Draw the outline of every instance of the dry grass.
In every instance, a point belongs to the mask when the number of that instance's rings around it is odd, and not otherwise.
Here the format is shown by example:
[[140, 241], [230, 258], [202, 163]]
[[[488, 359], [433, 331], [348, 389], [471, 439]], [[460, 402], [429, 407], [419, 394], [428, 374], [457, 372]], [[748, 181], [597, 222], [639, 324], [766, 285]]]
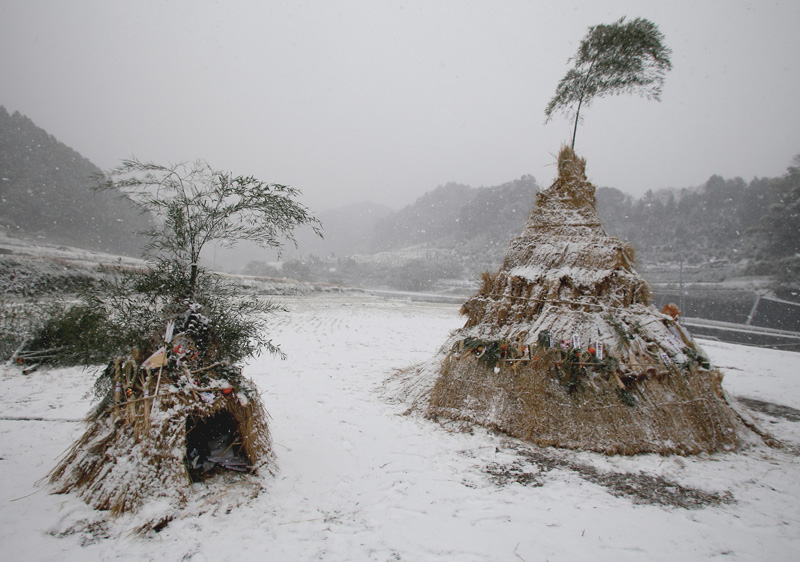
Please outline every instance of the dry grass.
[[514, 368], [504, 365], [496, 372], [469, 355], [445, 363], [431, 393], [427, 415], [468, 421], [493, 428], [540, 445], [593, 451], [608, 454], [629, 454], [650, 453], [684, 455], [735, 449], [743, 445], [742, 433], [747, 429], [724, 399], [718, 373], [695, 367], [685, 370], [672, 370], [665, 376], [630, 380], [622, 391], [614, 377], [591, 372], [583, 376], [572, 390], [558, 374], [552, 361], [532, 362]]
[[[595, 209], [594, 186], [586, 179], [585, 162], [565, 146], [558, 156], [559, 176], [550, 188], [538, 193], [535, 206], [522, 234], [511, 242], [502, 266], [496, 273], [484, 272], [480, 289], [460, 310], [467, 318], [464, 328], [454, 333], [435, 362], [438, 378], [430, 393], [428, 415], [478, 423], [545, 446], [549, 445], [614, 454], [661, 453], [694, 454], [742, 447], [750, 427], [731, 409], [721, 388], [722, 375], [711, 367], [690, 336], [670, 317], [653, 309], [651, 288], [634, 268], [634, 248], [629, 244], [606, 234]], [[518, 342], [536, 350], [536, 361], [500, 361], [497, 371], [473, 353], [462, 353], [458, 345], [469, 338], [490, 342]], [[559, 344], [576, 337], [581, 342], [580, 351], [587, 354], [587, 342], [603, 342], [607, 362], [599, 366], [591, 356], [587, 365], [568, 365]], [[555, 336], [555, 348], [541, 347], [538, 337], [545, 332]]]
[[[110, 511], [114, 515], [136, 511], [147, 501], [162, 497], [179, 506], [184, 504], [192, 484], [185, 461], [189, 420], [209, 419], [222, 412], [227, 412], [234, 422], [242, 451], [253, 470], [268, 465], [273, 457], [266, 412], [247, 379], [238, 379], [239, 388], [229, 389], [228, 381], [217, 380], [213, 372], [205, 371], [210, 384], [204, 389], [179, 384], [178, 371], [163, 374], [159, 393], [155, 401], [156, 377], [140, 376], [131, 380], [136, 391], [127, 398], [115, 397], [113, 387], [94, 411], [87, 417], [87, 430], [72, 446], [48, 476], [56, 494], [74, 492], [95, 509]], [[145, 396], [142, 386], [152, 389]], [[124, 369], [117, 369], [125, 380]]]

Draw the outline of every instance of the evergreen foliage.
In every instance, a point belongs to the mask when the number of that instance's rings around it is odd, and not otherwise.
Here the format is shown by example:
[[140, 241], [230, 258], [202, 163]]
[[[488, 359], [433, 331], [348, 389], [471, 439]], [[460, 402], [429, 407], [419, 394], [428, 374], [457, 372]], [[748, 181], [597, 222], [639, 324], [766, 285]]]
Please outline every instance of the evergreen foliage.
[[252, 177], [234, 177], [227, 173], [214, 171], [206, 164], [163, 166], [130, 160], [111, 172], [100, 189], [125, 191], [159, 219], [148, 233], [150, 241], [147, 267], [142, 270], [119, 270], [91, 285], [81, 294], [78, 304], [66, 305], [45, 313], [38, 328], [26, 344], [20, 357], [41, 358], [43, 363], [74, 364], [97, 364], [122, 356], [153, 353], [163, 342], [164, 328], [170, 321], [196, 345], [202, 361], [207, 365], [218, 361], [237, 362], [265, 350], [284, 355], [266, 336], [266, 315], [280, 307], [253, 296], [243, 297], [219, 277], [198, 265], [200, 253], [206, 244], [213, 241], [228, 243], [244, 238], [279, 249], [283, 239], [292, 240], [292, 229], [299, 225], [310, 224], [319, 232], [318, 222], [292, 197], [299, 192], [286, 186], [267, 184]]
[[769, 187], [771, 196], [767, 214], [762, 219], [768, 233], [766, 249], [769, 254], [777, 258], [786, 258], [797, 257], [800, 253], [800, 155], [796, 155], [793, 161], [794, 165], [789, 167], [785, 175], [773, 181]]
[[797, 155], [783, 177], [774, 181], [770, 187], [771, 203], [763, 220], [766, 234], [766, 251], [775, 262], [779, 287], [785, 291], [796, 293], [800, 291], [800, 155]]
[[241, 295], [234, 285], [201, 268], [192, 298], [178, 296], [189, 294], [189, 276], [181, 264], [160, 261], [141, 271], [122, 270], [100, 279], [80, 293], [76, 302], [61, 302], [43, 307], [26, 307], [30, 333], [18, 355], [26, 364], [91, 365], [107, 363], [116, 357], [131, 354], [134, 349], [148, 354], [160, 345], [164, 327], [169, 320], [175, 321], [176, 333], [185, 332], [197, 345], [203, 361], [209, 364], [219, 360], [238, 362], [265, 350], [283, 357], [283, 353], [267, 336], [269, 314], [286, 309], [271, 302], [252, 295]]
[[630, 94], [639, 94], [649, 99], [660, 100], [665, 73], [671, 69], [670, 51], [663, 43], [664, 37], [656, 25], [644, 18], [637, 18], [626, 23], [624, 17], [614, 23], [592, 26], [582, 41], [575, 56], [571, 58], [573, 66], [559, 82], [555, 94], [546, 107], [545, 112], [548, 122], [555, 111], [563, 111], [570, 116], [574, 116], [574, 125], [571, 145], [573, 149], [582, 106], [588, 107], [593, 99], [611, 95]]
[[110, 358], [108, 354], [109, 350], [120, 350], [119, 332], [105, 314], [99, 309], [86, 304], [66, 305], [58, 302], [45, 310], [40, 325], [26, 345], [27, 352], [25, 356], [27, 363], [62, 365], [84, 364], [89, 365], [105, 362]]
[[736, 262], [745, 259], [757, 260], [767, 257], [766, 246], [772, 228], [765, 223], [776, 198], [773, 179], [757, 178], [748, 183], [741, 178], [727, 179], [714, 175], [698, 188], [648, 190], [641, 198], [635, 199], [613, 188], [597, 188], [598, 210], [609, 233], [636, 243], [639, 255], [646, 261], [685, 261], [692, 264], [721, 260]]

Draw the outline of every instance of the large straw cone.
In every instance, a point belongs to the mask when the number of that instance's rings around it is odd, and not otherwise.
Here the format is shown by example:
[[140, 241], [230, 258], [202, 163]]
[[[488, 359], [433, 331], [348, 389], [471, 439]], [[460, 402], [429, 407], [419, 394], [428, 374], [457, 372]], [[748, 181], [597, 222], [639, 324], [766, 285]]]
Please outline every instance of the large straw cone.
[[[484, 273], [482, 288], [461, 307], [468, 320], [463, 328], [453, 333], [431, 365], [420, 370], [437, 373], [427, 408], [428, 415], [471, 421], [541, 444], [614, 453], [634, 454], [647, 452], [687, 454], [736, 449], [753, 435], [729, 403], [721, 386], [722, 373], [710, 367], [701, 350], [672, 317], [660, 313], [651, 305], [652, 291], [635, 270], [633, 246], [606, 234], [595, 209], [595, 187], [585, 178], [585, 162], [565, 146], [558, 156], [559, 176], [549, 188], [537, 194], [536, 203], [522, 235], [510, 242], [502, 267], [495, 274]], [[600, 341], [605, 351], [603, 362], [590, 352]], [[495, 364], [484, 355], [493, 347], [500, 360]], [[555, 347], [551, 349], [546, 333], [553, 335]]]

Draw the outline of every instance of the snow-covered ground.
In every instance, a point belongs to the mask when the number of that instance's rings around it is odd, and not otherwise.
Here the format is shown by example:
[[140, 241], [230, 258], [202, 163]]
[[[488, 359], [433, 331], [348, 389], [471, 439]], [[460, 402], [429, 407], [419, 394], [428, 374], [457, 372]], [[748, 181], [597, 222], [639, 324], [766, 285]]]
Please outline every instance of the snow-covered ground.
[[404, 404], [385, 400], [380, 389], [394, 370], [429, 359], [451, 330], [463, 324], [456, 305], [386, 300], [371, 295], [324, 295], [281, 298], [291, 311], [275, 317], [271, 334], [289, 356], [286, 362], [266, 355], [251, 362], [245, 371], [260, 387], [271, 421], [279, 471], [260, 477], [261, 493], [250, 499], [239, 485], [215, 485], [212, 493], [198, 485], [197, 498], [161, 532], [134, 537], [135, 516], [112, 520], [69, 495], [53, 495], [38, 482], [55, 464], [57, 457], [82, 433], [81, 419], [90, 407], [89, 391], [95, 372], [73, 368], [23, 375], [14, 367], [0, 367], [0, 560], [38, 560], [347, 561], [533, 561], [800, 560], [800, 417], [800, 354], [702, 341], [715, 363], [726, 371], [724, 384], [730, 394], [789, 407], [772, 415], [754, 412], [761, 425], [785, 443], [781, 450], [763, 445], [740, 453], [689, 458], [649, 456], [623, 458], [532, 447], [482, 429], [464, 433], [405, 412]]
[[129, 266], [139, 266], [143, 265], [143, 260], [119, 255], [61, 245], [41, 240], [33, 240], [26, 238], [19, 238], [11, 235], [4, 229], [0, 227], [0, 254], [15, 254], [37, 258], [59, 259], [69, 263], [80, 264], [90, 268], [95, 268], [99, 264], [115, 264], [119, 263]]

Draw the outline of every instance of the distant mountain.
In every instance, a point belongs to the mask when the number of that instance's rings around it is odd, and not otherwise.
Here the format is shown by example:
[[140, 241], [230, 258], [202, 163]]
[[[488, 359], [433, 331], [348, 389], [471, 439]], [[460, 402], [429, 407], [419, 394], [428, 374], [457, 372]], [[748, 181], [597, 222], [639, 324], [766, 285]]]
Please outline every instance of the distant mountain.
[[357, 254], [369, 253], [372, 248], [371, 236], [377, 223], [394, 213], [391, 208], [370, 202], [362, 202], [322, 212], [316, 215], [323, 225], [323, 239], [316, 235], [309, 229], [303, 229], [297, 234], [298, 247], [297, 251], [292, 253], [305, 255], [313, 254], [323, 257], [334, 255], [339, 256], [346, 256]]
[[419, 244], [427, 244], [439, 246], [454, 244], [457, 237], [458, 223], [461, 211], [476, 195], [476, 189], [469, 186], [451, 182], [426, 193], [411, 204], [378, 222], [372, 237], [372, 249], [376, 252], [393, 250]]
[[501, 259], [510, 240], [521, 233], [534, 205], [536, 194], [540, 187], [533, 176], [525, 175], [518, 179], [498, 186], [477, 188], [475, 197], [461, 210], [459, 218], [459, 245], [473, 248], [473, 252], [484, 252]]
[[6, 228], [10, 234], [36, 238], [91, 249], [130, 255], [139, 254], [143, 241], [134, 234], [142, 228], [142, 218], [131, 200], [117, 198], [113, 193], [91, 191], [101, 170], [74, 150], [59, 141], [17, 111], [10, 116], [4, 107], [0, 106], [0, 213], [0, 227]]
[[[377, 211], [366, 204], [345, 207], [322, 215], [326, 238], [324, 242], [301, 236], [297, 255], [315, 254], [320, 257], [397, 252], [410, 248], [447, 250], [472, 267], [496, 268], [501, 261], [509, 241], [521, 233], [532, 209], [539, 186], [532, 176], [527, 176], [496, 186], [476, 188], [456, 183], [442, 185], [424, 194], [413, 203], [395, 212], [382, 208]], [[780, 201], [794, 201], [791, 190], [795, 184], [784, 186], [795, 177], [790, 173], [782, 179], [757, 178], [747, 184], [740, 177], [729, 181], [714, 175], [703, 185], [691, 188], [650, 191], [640, 198], [634, 198], [614, 188], [600, 186], [596, 192], [598, 212], [608, 233], [633, 243], [639, 258], [648, 263], [686, 261], [693, 264], [722, 260], [732, 263], [745, 259], [756, 260], [766, 252], [764, 239], [770, 237], [771, 225], [768, 218]]]
[[[772, 277], [775, 281], [770, 287], [783, 299], [796, 300], [800, 291], [800, 211], [800, 166], [791, 166], [782, 178], [727, 179], [714, 175], [702, 186], [678, 189], [649, 190], [639, 199], [608, 186], [596, 189], [597, 209], [607, 233], [633, 243], [639, 266], [653, 280], [666, 285], [684, 279], [688, 282], [717, 282], [745, 276]], [[533, 207], [539, 186], [533, 177], [528, 175], [498, 186], [475, 188], [454, 182], [437, 187], [397, 212], [360, 210], [359, 206], [345, 207], [322, 217], [328, 241], [340, 241], [334, 250], [322, 250], [313, 239], [301, 238], [298, 250], [290, 255], [282, 273], [299, 279], [410, 290], [452, 290], [454, 280], [475, 280], [480, 272], [498, 269], [510, 241], [521, 233]]]
[[372, 237], [374, 251], [388, 251], [415, 245], [427, 245], [432, 247], [453, 249], [463, 255], [483, 255], [491, 261], [500, 259], [509, 240], [521, 232], [533, 205], [539, 187], [533, 176], [527, 175], [516, 180], [497, 186], [476, 188], [451, 182], [427, 193], [408, 206], [378, 222]]
[[[369, 202], [363, 202], [312, 214], [323, 223], [323, 239], [316, 235], [310, 227], [301, 227], [294, 232], [297, 247], [290, 243], [285, 244], [281, 253], [281, 260], [302, 259], [309, 256], [315, 256], [321, 258], [337, 258], [370, 252], [370, 239], [377, 221], [394, 212], [389, 207]], [[218, 248], [213, 254], [213, 258], [205, 257], [210, 267], [224, 271], [235, 273], [245, 272], [255, 274], [264, 274], [262, 263], [278, 261], [278, 254], [275, 250], [265, 249], [252, 242], [243, 241], [230, 248]]]

